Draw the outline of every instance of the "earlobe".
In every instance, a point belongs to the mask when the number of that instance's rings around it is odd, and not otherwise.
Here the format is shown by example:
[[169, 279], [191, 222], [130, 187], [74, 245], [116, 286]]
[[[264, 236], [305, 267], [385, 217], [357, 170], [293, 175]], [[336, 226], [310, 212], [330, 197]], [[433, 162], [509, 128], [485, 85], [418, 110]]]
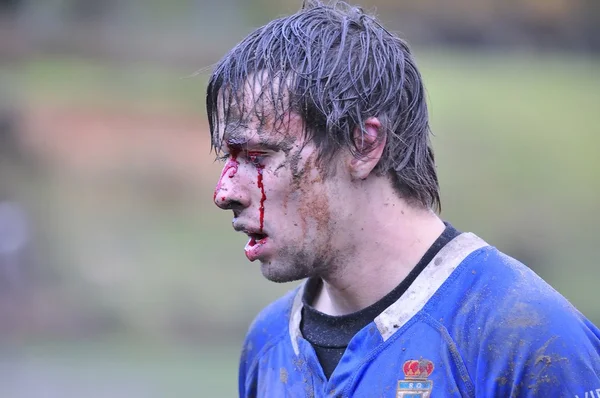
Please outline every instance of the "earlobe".
[[364, 124], [364, 129], [357, 127], [354, 132], [354, 136], [356, 144], [357, 156], [353, 157], [350, 163], [350, 173], [353, 179], [357, 179], [364, 180], [369, 176], [380, 160], [386, 143], [386, 136], [382, 134], [380, 121], [374, 117], [369, 117]]

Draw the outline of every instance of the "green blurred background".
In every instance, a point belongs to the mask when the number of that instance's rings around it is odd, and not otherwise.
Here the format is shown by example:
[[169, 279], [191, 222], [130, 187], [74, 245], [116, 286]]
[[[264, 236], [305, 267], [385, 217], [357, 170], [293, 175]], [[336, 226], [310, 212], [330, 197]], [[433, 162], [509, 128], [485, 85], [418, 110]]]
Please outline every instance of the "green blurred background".
[[[299, 9], [301, 1], [247, 0], [121, 0], [2, 0], [0, 16], [0, 397], [227, 397], [236, 395], [238, 351], [247, 326], [263, 306], [294, 286], [268, 283], [242, 253], [245, 239], [230, 228], [231, 216], [212, 205], [212, 190], [220, 171], [210, 151], [203, 94], [210, 66], [247, 33], [273, 18]], [[600, 205], [600, 3], [596, 0], [436, 0], [418, 1], [366, 0], [360, 3], [411, 42], [427, 86], [442, 193], [443, 217], [463, 231], [473, 231], [502, 250], [527, 263], [592, 320], [600, 325], [600, 274], [596, 236]]]

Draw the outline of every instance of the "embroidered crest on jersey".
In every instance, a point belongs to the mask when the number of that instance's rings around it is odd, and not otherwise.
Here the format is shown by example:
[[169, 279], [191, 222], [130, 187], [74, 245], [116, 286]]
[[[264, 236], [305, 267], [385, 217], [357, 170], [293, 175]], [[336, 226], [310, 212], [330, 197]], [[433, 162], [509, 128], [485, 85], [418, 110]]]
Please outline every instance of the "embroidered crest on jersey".
[[398, 380], [397, 391], [396, 398], [429, 398], [433, 387], [433, 381], [427, 379], [433, 371], [434, 365], [431, 360], [423, 359], [418, 360], [409, 360], [404, 363], [403, 367], [403, 371], [405, 375], [405, 380]]

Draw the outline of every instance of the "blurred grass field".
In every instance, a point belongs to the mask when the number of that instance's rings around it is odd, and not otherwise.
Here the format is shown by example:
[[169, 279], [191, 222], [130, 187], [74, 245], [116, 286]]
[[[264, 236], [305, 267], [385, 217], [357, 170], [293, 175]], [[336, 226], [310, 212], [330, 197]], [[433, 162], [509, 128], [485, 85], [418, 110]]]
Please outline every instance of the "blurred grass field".
[[[52, 300], [50, 314], [100, 314], [120, 326], [117, 339], [72, 340], [57, 332], [21, 338], [15, 350], [3, 356], [0, 391], [11, 391], [10, 397], [41, 396], [30, 393], [32, 381], [46, 387], [47, 396], [130, 397], [235, 396], [238, 348], [249, 321], [264, 305], [293, 286], [273, 284], [262, 279], [257, 265], [248, 263], [243, 254], [244, 238], [231, 231], [229, 214], [218, 211], [211, 202], [212, 182], [218, 177], [218, 165], [214, 164], [203, 114], [206, 74], [186, 79], [194, 70], [100, 63], [87, 59], [36, 59], [12, 73], [22, 89], [21, 97], [28, 110], [47, 107], [71, 110], [166, 115], [171, 118], [193, 119], [186, 134], [198, 136], [198, 149], [186, 152], [197, 169], [181, 174], [170, 169], [169, 159], [182, 156], [175, 148], [163, 149], [160, 165], [148, 153], [115, 155], [102, 164], [103, 173], [88, 175], [54, 164], [19, 185], [39, 223], [42, 246], [49, 248], [43, 259], [54, 275], [37, 300]], [[600, 217], [600, 157], [600, 60], [573, 56], [432, 51], [416, 51], [428, 93], [442, 193], [443, 217], [462, 230], [475, 232], [504, 251], [526, 262], [595, 322], [600, 323], [598, 288], [600, 277], [594, 237]], [[178, 141], [182, 137], [163, 128], [162, 136]], [[90, 391], [86, 388], [102, 384], [111, 391]]]
[[0, 363], [0, 385], [3, 397], [19, 398], [56, 397], [88, 397], [92, 398], [143, 397], [233, 397], [237, 395], [237, 348], [222, 346], [196, 348], [192, 347], [162, 347], [118, 342], [30, 345], [20, 352], [3, 353]]

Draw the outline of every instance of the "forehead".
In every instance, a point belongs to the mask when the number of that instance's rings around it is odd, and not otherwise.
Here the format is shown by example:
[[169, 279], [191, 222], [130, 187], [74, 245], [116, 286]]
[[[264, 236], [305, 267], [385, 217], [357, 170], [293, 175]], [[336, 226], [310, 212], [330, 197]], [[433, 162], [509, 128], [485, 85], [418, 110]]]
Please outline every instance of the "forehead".
[[242, 144], [250, 142], [273, 141], [289, 141], [302, 137], [303, 128], [304, 124], [300, 115], [293, 111], [287, 94], [283, 93], [280, 84], [259, 79], [248, 79], [244, 85], [243, 89], [234, 92], [230, 89], [225, 88], [220, 91], [217, 112], [218, 123], [214, 136], [214, 144], [218, 148], [225, 144]]

